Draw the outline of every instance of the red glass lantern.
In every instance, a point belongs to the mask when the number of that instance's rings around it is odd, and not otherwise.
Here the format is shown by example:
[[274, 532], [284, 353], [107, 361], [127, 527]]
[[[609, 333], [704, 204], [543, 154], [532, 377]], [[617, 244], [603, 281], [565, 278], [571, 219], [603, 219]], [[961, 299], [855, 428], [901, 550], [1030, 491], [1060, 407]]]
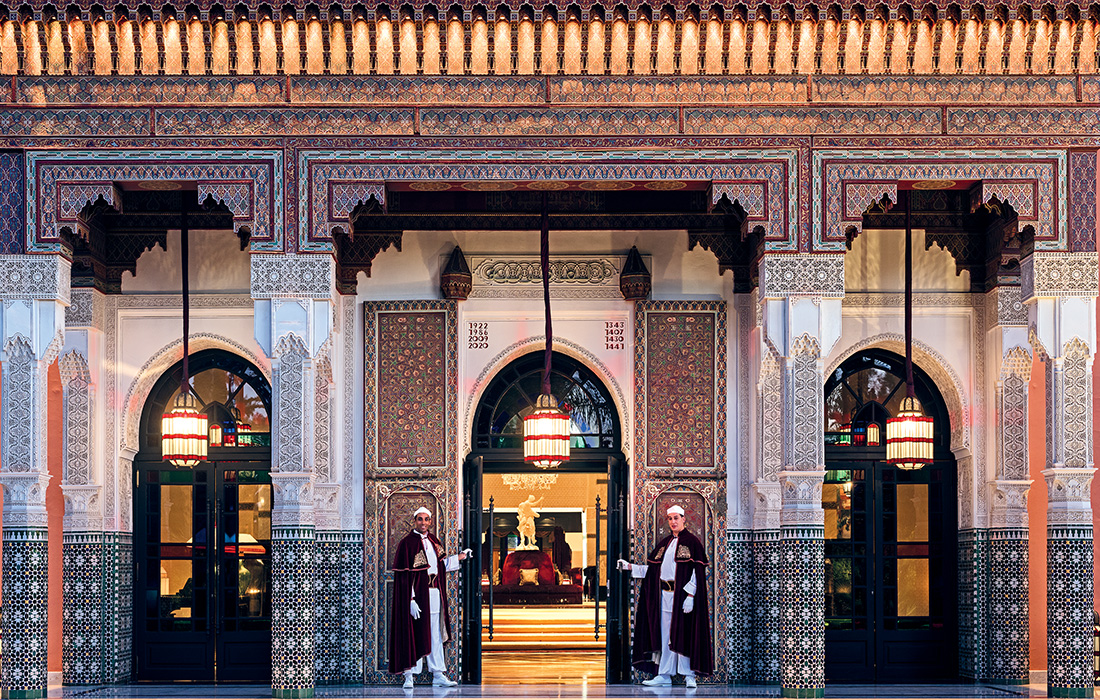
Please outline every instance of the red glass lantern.
[[896, 417], [887, 420], [886, 438], [887, 462], [902, 469], [915, 470], [933, 462], [933, 418], [923, 414], [920, 402], [914, 397], [906, 397], [903, 401]]
[[179, 467], [193, 467], [207, 460], [208, 432], [208, 417], [201, 412], [191, 392], [182, 392], [178, 395], [173, 409], [162, 416], [162, 455], [164, 459]]
[[868, 423], [866, 430], [866, 438], [868, 446], [881, 446], [881, 427], [876, 423]]
[[559, 409], [556, 401], [552, 395], [542, 394], [538, 397], [535, 410], [524, 418], [524, 460], [538, 468], [549, 469], [569, 460], [570, 421], [568, 414]]

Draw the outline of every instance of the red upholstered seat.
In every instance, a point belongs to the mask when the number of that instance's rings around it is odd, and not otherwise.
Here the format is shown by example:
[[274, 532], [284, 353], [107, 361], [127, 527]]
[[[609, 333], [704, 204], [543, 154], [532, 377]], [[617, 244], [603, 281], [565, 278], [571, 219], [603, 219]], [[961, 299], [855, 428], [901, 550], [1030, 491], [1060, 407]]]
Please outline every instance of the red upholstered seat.
[[502, 585], [511, 586], [519, 584], [519, 569], [538, 569], [539, 586], [557, 586], [557, 581], [551, 557], [546, 553], [539, 550], [523, 550], [510, 553], [505, 560], [502, 577]]

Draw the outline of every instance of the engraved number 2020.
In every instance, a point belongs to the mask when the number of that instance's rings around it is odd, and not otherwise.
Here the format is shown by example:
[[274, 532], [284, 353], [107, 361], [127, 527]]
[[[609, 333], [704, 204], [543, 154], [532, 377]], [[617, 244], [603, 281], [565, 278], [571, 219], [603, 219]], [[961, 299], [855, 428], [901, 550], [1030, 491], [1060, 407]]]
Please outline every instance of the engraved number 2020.
[[489, 345], [489, 331], [487, 322], [468, 322], [468, 349], [488, 349]]

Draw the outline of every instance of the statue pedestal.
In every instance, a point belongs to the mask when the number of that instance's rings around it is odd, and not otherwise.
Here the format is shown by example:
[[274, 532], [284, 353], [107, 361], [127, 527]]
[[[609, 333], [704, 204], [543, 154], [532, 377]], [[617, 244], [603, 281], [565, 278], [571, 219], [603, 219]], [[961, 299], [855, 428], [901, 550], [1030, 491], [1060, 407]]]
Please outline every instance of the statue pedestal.
[[538, 569], [539, 586], [552, 586], [558, 584], [551, 557], [546, 553], [535, 549], [533, 550], [519, 550], [511, 552], [505, 559], [502, 578], [502, 585], [519, 585], [519, 569]]

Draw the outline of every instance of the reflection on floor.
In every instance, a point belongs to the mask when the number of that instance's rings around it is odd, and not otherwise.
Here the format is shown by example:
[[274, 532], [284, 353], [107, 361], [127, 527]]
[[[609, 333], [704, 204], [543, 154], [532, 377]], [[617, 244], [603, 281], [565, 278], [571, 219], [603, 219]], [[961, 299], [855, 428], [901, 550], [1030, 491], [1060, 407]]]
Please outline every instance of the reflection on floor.
[[492, 652], [483, 655], [482, 684], [536, 684], [604, 685], [605, 679], [605, 654], [601, 652]]
[[[696, 692], [680, 687], [652, 689], [637, 685], [619, 685], [615, 686], [574, 684], [460, 686], [456, 688], [437, 688], [418, 686], [412, 691], [405, 691], [396, 683], [382, 686], [316, 687], [316, 697], [349, 700], [373, 698], [464, 698], [502, 700], [514, 698], [518, 700], [584, 700], [591, 698], [651, 699], [664, 697], [709, 699], [728, 698], [776, 698], [779, 694], [778, 686], [750, 686], [700, 685]], [[1025, 686], [999, 686], [968, 684], [906, 685], [827, 685], [824, 696], [830, 700], [883, 698], [931, 700], [935, 699], [1022, 698], [1046, 698], [1045, 684]], [[189, 700], [216, 699], [271, 699], [271, 688], [265, 685], [179, 685], [60, 686], [50, 688], [48, 698], [117, 698], [129, 700], [185, 698]]]
[[[603, 628], [596, 635], [594, 602], [584, 605], [513, 607], [496, 606], [493, 611], [493, 634], [491, 640], [487, 631], [483, 632], [482, 682], [486, 684], [547, 684], [552, 683], [584, 685], [604, 683], [606, 638]], [[483, 624], [488, 624], [488, 608], [483, 611]], [[599, 622], [604, 623], [604, 609], [601, 605]]]

